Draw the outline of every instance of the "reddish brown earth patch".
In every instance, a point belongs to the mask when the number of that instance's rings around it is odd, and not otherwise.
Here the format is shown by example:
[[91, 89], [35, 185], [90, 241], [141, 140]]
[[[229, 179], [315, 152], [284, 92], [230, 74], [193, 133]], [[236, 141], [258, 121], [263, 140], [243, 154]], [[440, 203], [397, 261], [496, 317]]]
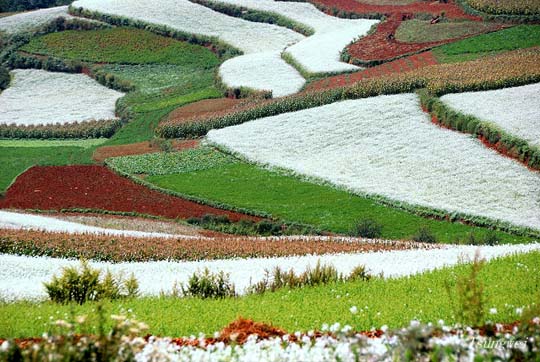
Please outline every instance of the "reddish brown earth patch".
[[137, 184], [126, 178], [121, 177], [104, 167], [94, 166], [34, 166], [18, 177], [0, 201], [0, 208], [53, 210], [74, 209], [78, 208], [113, 211], [118, 212], [133, 212], [164, 217], [170, 219], [196, 217], [201, 217], [207, 214], [226, 215], [234, 222], [244, 218], [257, 221], [261, 219], [230, 211], [219, 209], [158, 192]]
[[437, 60], [431, 51], [429, 51], [402, 58], [373, 67], [368, 68], [362, 71], [358, 72], [330, 77], [313, 82], [306, 87], [305, 91], [311, 91], [335, 88], [350, 85], [364, 79], [379, 77], [386, 75], [401, 73], [421, 68], [427, 66], [438, 64]]
[[353, 13], [362, 14], [383, 14], [387, 16], [396, 13], [425, 14], [439, 15], [444, 11], [446, 18], [457, 19], [467, 19], [481, 21], [480, 17], [473, 16], [466, 13], [452, 0], [450, 0], [446, 3], [441, 3], [438, 1], [419, 1], [403, 5], [377, 5], [365, 3], [355, 0], [309, 0], [314, 4], [330, 12], [333, 9], [342, 10]]
[[[92, 157], [97, 162], [102, 162], [106, 159], [112, 157], [116, 157], [161, 152], [162, 150], [157, 146], [147, 141], [132, 144], [100, 147], [95, 150]], [[200, 142], [199, 140], [172, 140], [172, 145], [175, 150], [182, 150], [192, 148], [196, 148]]]
[[206, 99], [183, 106], [171, 112], [167, 118], [167, 121], [171, 121], [175, 123], [182, 123], [187, 120], [197, 117], [203, 116], [214, 113], [227, 111], [232, 109], [243, 101], [239, 99], [225, 98], [221, 98], [217, 99]]

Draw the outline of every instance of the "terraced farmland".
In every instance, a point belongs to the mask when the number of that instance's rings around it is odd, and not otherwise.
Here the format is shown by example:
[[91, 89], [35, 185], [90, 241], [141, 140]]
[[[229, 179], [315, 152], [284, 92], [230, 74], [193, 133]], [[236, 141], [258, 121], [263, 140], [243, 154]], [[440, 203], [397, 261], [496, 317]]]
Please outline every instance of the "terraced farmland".
[[540, 111], [540, 33], [535, 1], [452, 0], [433, 2], [418, 0], [310, 0], [302, 2], [266, 0], [116, 0], [34, 1], [0, 0], [0, 361], [255, 361], [538, 360], [540, 356]]

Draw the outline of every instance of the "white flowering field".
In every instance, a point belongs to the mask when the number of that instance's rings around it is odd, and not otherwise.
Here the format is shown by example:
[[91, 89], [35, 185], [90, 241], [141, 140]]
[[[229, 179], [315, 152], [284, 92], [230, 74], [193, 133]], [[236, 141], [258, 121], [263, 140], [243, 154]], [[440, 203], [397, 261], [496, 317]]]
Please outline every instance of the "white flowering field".
[[315, 34], [300, 41], [294, 45], [289, 47], [285, 52], [290, 55], [303, 67], [308, 71], [314, 73], [350, 71], [360, 69], [356, 66], [340, 62], [340, 53], [351, 41], [365, 35], [371, 27], [380, 21], [363, 19], [355, 20], [339, 18], [327, 15], [317, 9], [314, 5], [303, 2], [287, 2], [271, 0], [219, 0], [218, 2], [279, 14], [300, 23], [308, 26], [314, 30]]
[[[247, 87], [260, 90], [271, 90], [274, 97], [278, 97], [293, 94], [299, 91], [305, 83], [305, 79], [293, 67], [282, 60], [279, 52], [266, 52], [245, 55], [233, 58], [226, 61], [222, 64], [219, 70], [219, 74], [223, 82], [231, 87]], [[262, 71], [271, 63], [271, 71]]]
[[[189, 262], [158, 261], [154, 262], [121, 263], [91, 262], [93, 266], [104, 270], [108, 269], [115, 273], [134, 274], [139, 281], [141, 293], [145, 295], [158, 295], [162, 292], [170, 292], [175, 282], [185, 283], [192, 274], [206, 268], [215, 273], [222, 271], [230, 274], [230, 280], [236, 287], [238, 293], [243, 293], [250, 284], [262, 280], [265, 274], [265, 269], [271, 270], [278, 266], [285, 270], [294, 269], [297, 273], [302, 272], [309, 266], [314, 267], [319, 260], [335, 266], [340, 273], [349, 274], [356, 266], [363, 265], [374, 275], [382, 273], [386, 277], [397, 277], [411, 275], [456, 264], [463, 260], [473, 260], [477, 251], [486, 260], [519, 252], [522, 253], [540, 249], [540, 244], [484, 246], [447, 246], [435, 249], [424, 249], [367, 253], [326, 255], [322, 256], [306, 256], [271, 258], [215, 260], [211, 261]], [[50, 280], [54, 274], [58, 274], [62, 267], [79, 264], [79, 260], [73, 260], [43, 257], [34, 257], [0, 254], [0, 296], [5, 300], [34, 300], [47, 298], [42, 283]]]
[[487, 121], [492, 123], [509, 133], [523, 139], [536, 146], [540, 146], [540, 114], [538, 110], [540, 109], [540, 83], [522, 86], [486, 91], [449, 94], [442, 96], [441, 100], [452, 108], [462, 113], [472, 115], [483, 121]]
[[[90, 226], [74, 222], [66, 221], [51, 217], [42, 216], [4, 211], [0, 211], [0, 229], [5, 228], [17, 229], [38, 230], [53, 232], [66, 232], [76, 234], [81, 234], [85, 233], [141, 237], [156, 237], [165, 238], [176, 237], [176, 235], [162, 233], [112, 229]], [[184, 236], [188, 238], [191, 236]]]
[[247, 21], [222, 14], [200, 5], [192, 3], [187, 0], [163, 0], [158, 7], [142, 0], [123, 0], [117, 1], [79, 0], [74, 2], [73, 6], [112, 15], [122, 16], [155, 24], [162, 25], [186, 32], [215, 37], [243, 51], [245, 55], [226, 61], [220, 69], [220, 75], [225, 84], [231, 87], [247, 87], [259, 90], [270, 90], [277, 97], [295, 93], [302, 87], [305, 81], [301, 75], [281, 58], [281, 52], [285, 52], [291, 56], [306, 70], [313, 73], [324, 72], [337, 72], [354, 70], [359, 68], [339, 61], [340, 53], [346, 45], [354, 39], [366, 34], [376, 20], [356, 20], [340, 19], [323, 14], [312, 5], [289, 2], [231, 0], [226, 3], [277, 13], [293, 19], [314, 29], [316, 34], [307, 38], [300, 34], [286, 28], [268, 24]]
[[115, 119], [115, 101], [124, 95], [123, 93], [104, 87], [88, 76], [81, 74], [68, 74], [29, 69], [31, 70], [15, 70], [11, 72], [13, 79], [10, 87], [0, 94], [0, 124], [32, 125], [79, 122], [93, 120], [106, 120]]
[[68, 6], [60, 6], [46, 9], [42, 9], [21, 13], [6, 17], [0, 18], [0, 30], [9, 34], [25, 31], [27, 31], [45, 24], [60, 17], [68, 19], [73, 18], [72, 16], [67, 13]]
[[208, 132], [208, 140], [240, 154], [253, 161], [289, 169], [303, 175], [320, 178], [358, 193], [376, 194], [400, 201], [455, 212], [461, 212], [509, 222], [523, 226], [540, 229], [540, 175], [527, 169], [518, 163], [484, 147], [480, 142], [466, 135], [437, 127], [420, 108], [417, 96], [412, 93], [347, 101], [311, 109], [260, 119], [237, 126]]

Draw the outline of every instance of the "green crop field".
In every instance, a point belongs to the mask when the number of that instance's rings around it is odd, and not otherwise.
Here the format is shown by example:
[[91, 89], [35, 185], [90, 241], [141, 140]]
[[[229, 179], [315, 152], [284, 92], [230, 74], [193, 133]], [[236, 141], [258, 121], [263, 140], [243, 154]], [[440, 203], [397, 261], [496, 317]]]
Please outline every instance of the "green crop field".
[[[435, 323], [442, 319], [449, 324], [457, 322], [452, 306], [455, 301], [454, 288], [456, 277], [470, 274], [470, 266], [463, 265], [408, 277], [395, 279], [374, 278], [368, 282], [359, 281], [289, 290], [285, 289], [273, 293], [215, 300], [193, 298], [181, 299], [173, 297], [151, 298], [141, 298], [103, 303], [106, 314], [116, 314], [129, 309], [141, 320], [149, 324], [151, 333], [155, 335], [178, 336], [197, 335], [202, 332], [210, 335], [240, 316], [270, 323], [290, 331], [304, 331], [320, 329], [323, 323], [338, 322], [351, 325], [357, 330], [366, 330], [384, 325], [397, 328], [407, 325], [413, 319]], [[516, 255], [489, 262], [481, 270], [479, 279], [484, 285], [486, 319], [495, 318], [501, 322], [511, 322], [518, 318], [514, 309], [536, 303], [539, 295], [540, 253]], [[69, 315], [87, 315], [95, 324], [97, 303], [61, 305], [49, 303], [20, 303], [0, 304], [0, 336], [7, 337], [39, 336], [49, 328], [49, 317], [69, 319]], [[496, 317], [487, 313], [490, 308], [497, 308]], [[348, 309], [355, 305], [360, 312], [353, 314]], [[450, 296], [447, 292], [446, 284], [450, 286]]]
[[396, 32], [396, 40], [404, 42], [432, 42], [461, 37], [485, 31], [494, 27], [491, 25], [480, 22], [468, 21], [456, 21], [442, 22], [435, 24], [430, 24], [430, 21], [413, 19], [408, 21], [402, 22]]
[[511, 50], [536, 46], [540, 46], [540, 25], [518, 25], [510, 28], [495, 32], [476, 36], [449, 44], [444, 45], [435, 49], [434, 52], [438, 60], [445, 63], [465, 61], [475, 59], [482, 56], [492, 55], [501, 52]]
[[[422, 226], [427, 226], [440, 242], [458, 242], [466, 239], [470, 232], [480, 238], [486, 236], [487, 230], [461, 224], [427, 219], [390, 207], [379, 204], [372, 200], [354, 195], [328, 186], [319, 185], [246, 163], [238, 162], [193, 172], [153, 176], [149, 176], [146, 180], [160, 187], [183, 194], [268, 214], [283, 220], [313, 225], [325, 230], [341, 233], [348, 233], [358, 221], [364, 219], [373, 219], [382, 225], [382, 237], [390, 239], [410, 239]], [[529, 238], [498, 232], [501, 242], [509, 243], [528, 242]], [[133, 169], [124, 164], [125, 169], [145, 173], [143, 168]], [[152, 173], [152, 166], [148, 172]]]
[[[89, 146], [87, 141], [82, 141], [80, 148], [75, 145], [76, 144], [63, 146], [59, 145], [47, 146], [40, 145], [36, 146], [20, 145], [27, 141], [16, 141], [20, 144], [16, 147], [4, 146], [0, 146], [0, 168], [3, 172], [0, 172], [0, 192], [4, 191], [20, 173], [24, 172], [28, 168], [35, 165], [56, 165], [87, 164], [92, 163], [91, 156], [97, 145]], [[29, 141], [31, 144], [38, 141]]]
[[31, 53], [53, 56], [65, 59], [102, 63], [141, 64], [161, 64], [194, 65], [211, 68], [218, 64], [217, 59], [211, 51], [200, 46], [193, 45], [166, 37], [157, 35], [147, 31], [131, 28], [118, 28], [83, 31], [68, 31], [53, 33], [32, 39], [27, 45], [23, 46], [21, 50]]

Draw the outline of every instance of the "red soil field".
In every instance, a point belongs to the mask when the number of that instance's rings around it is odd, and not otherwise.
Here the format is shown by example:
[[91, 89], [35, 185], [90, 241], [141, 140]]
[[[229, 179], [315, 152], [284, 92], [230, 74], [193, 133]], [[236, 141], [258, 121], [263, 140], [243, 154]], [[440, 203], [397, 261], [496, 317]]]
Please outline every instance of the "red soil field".
[[206, 214], [225, 215], [232, 221], [243, 219], [258, 221], [260, 218], [208, 206], [148, 189], [114, 173], [105, 167], [92, 165], [93, 166], [34, 166], [18, 177], [14, 183], [7, 191], [4, 198], [0, 198], [0, 208], [55, 210], [82, 208], [120, 212], [134, 212], [164, 217], [170, 219], [196, 217], [201, 217]]
[[481, 18], [467, 14], [452, 0], [450, 0], [446, 3], [441, 3], [438, 1], [419, 1], [404, 5], [377, 5], [364, 3], [356, 0], [309, 0], [314, 4], [329, 11], [332, 9], [342, 10], [359, 14], [383, 14], [387, 16], [397, 13], [420, 14], [440, 15], [444, 11], [445, 17], [453, 19], [458, 19], [481, 20]]
[[335, 88], [350, 85], [363, 79], [379, 77], [386, 75], [395, 74], [417, 69], [427, 66], [434, 65], [438, 63], [432, 52], [429, 51], [402, 58], [377, 66], [368, 68], [362, 71], [353, 73], [334, 76], [315, 81], [311, 83], [306, 87], [305, 91], [311, 91]]
[[362, 3], [355, 0], [310, 0], [315, 4], [332, 13], [331, 8], [361, 14], [384, 14], [388, 19], [377, 26], [376, 32], [361, 39], [347, 48], [348, 52], [352, 59], [366, 63], [377, 61], [388, 61], [409, 54], [417, 53], [445, 43], [457, 40], [458, 39], [449, 39], [435, 42], [405, 43], [395, 40], [395, 32], [404, 19], [413, 18], [415, 14], [428, 14], [432, 16], [444, 15], [448, 19], [463, 19], [481, 21], [481, 18], [467, 14], [451, 0], [446, 3], [441, 3], [437, 1], [420, 1], [405, 5], [378, 5]]
[[392, 14], [386, 21], [379, 24], [375, 33], [369, 35], [361, 39], [348, 47], [347, 50], [351, 57], [362, 62], [386, 61], [409, 54], [416, 53], [447, 43], [457, 40], [458, 39], [446, 39], [441, 41], [416, 43], [406, 43], [398, 41], [394, 39], [389, 39], [390, 34], [395, 35], [396, 31], [402, 22], [402, 14]]

